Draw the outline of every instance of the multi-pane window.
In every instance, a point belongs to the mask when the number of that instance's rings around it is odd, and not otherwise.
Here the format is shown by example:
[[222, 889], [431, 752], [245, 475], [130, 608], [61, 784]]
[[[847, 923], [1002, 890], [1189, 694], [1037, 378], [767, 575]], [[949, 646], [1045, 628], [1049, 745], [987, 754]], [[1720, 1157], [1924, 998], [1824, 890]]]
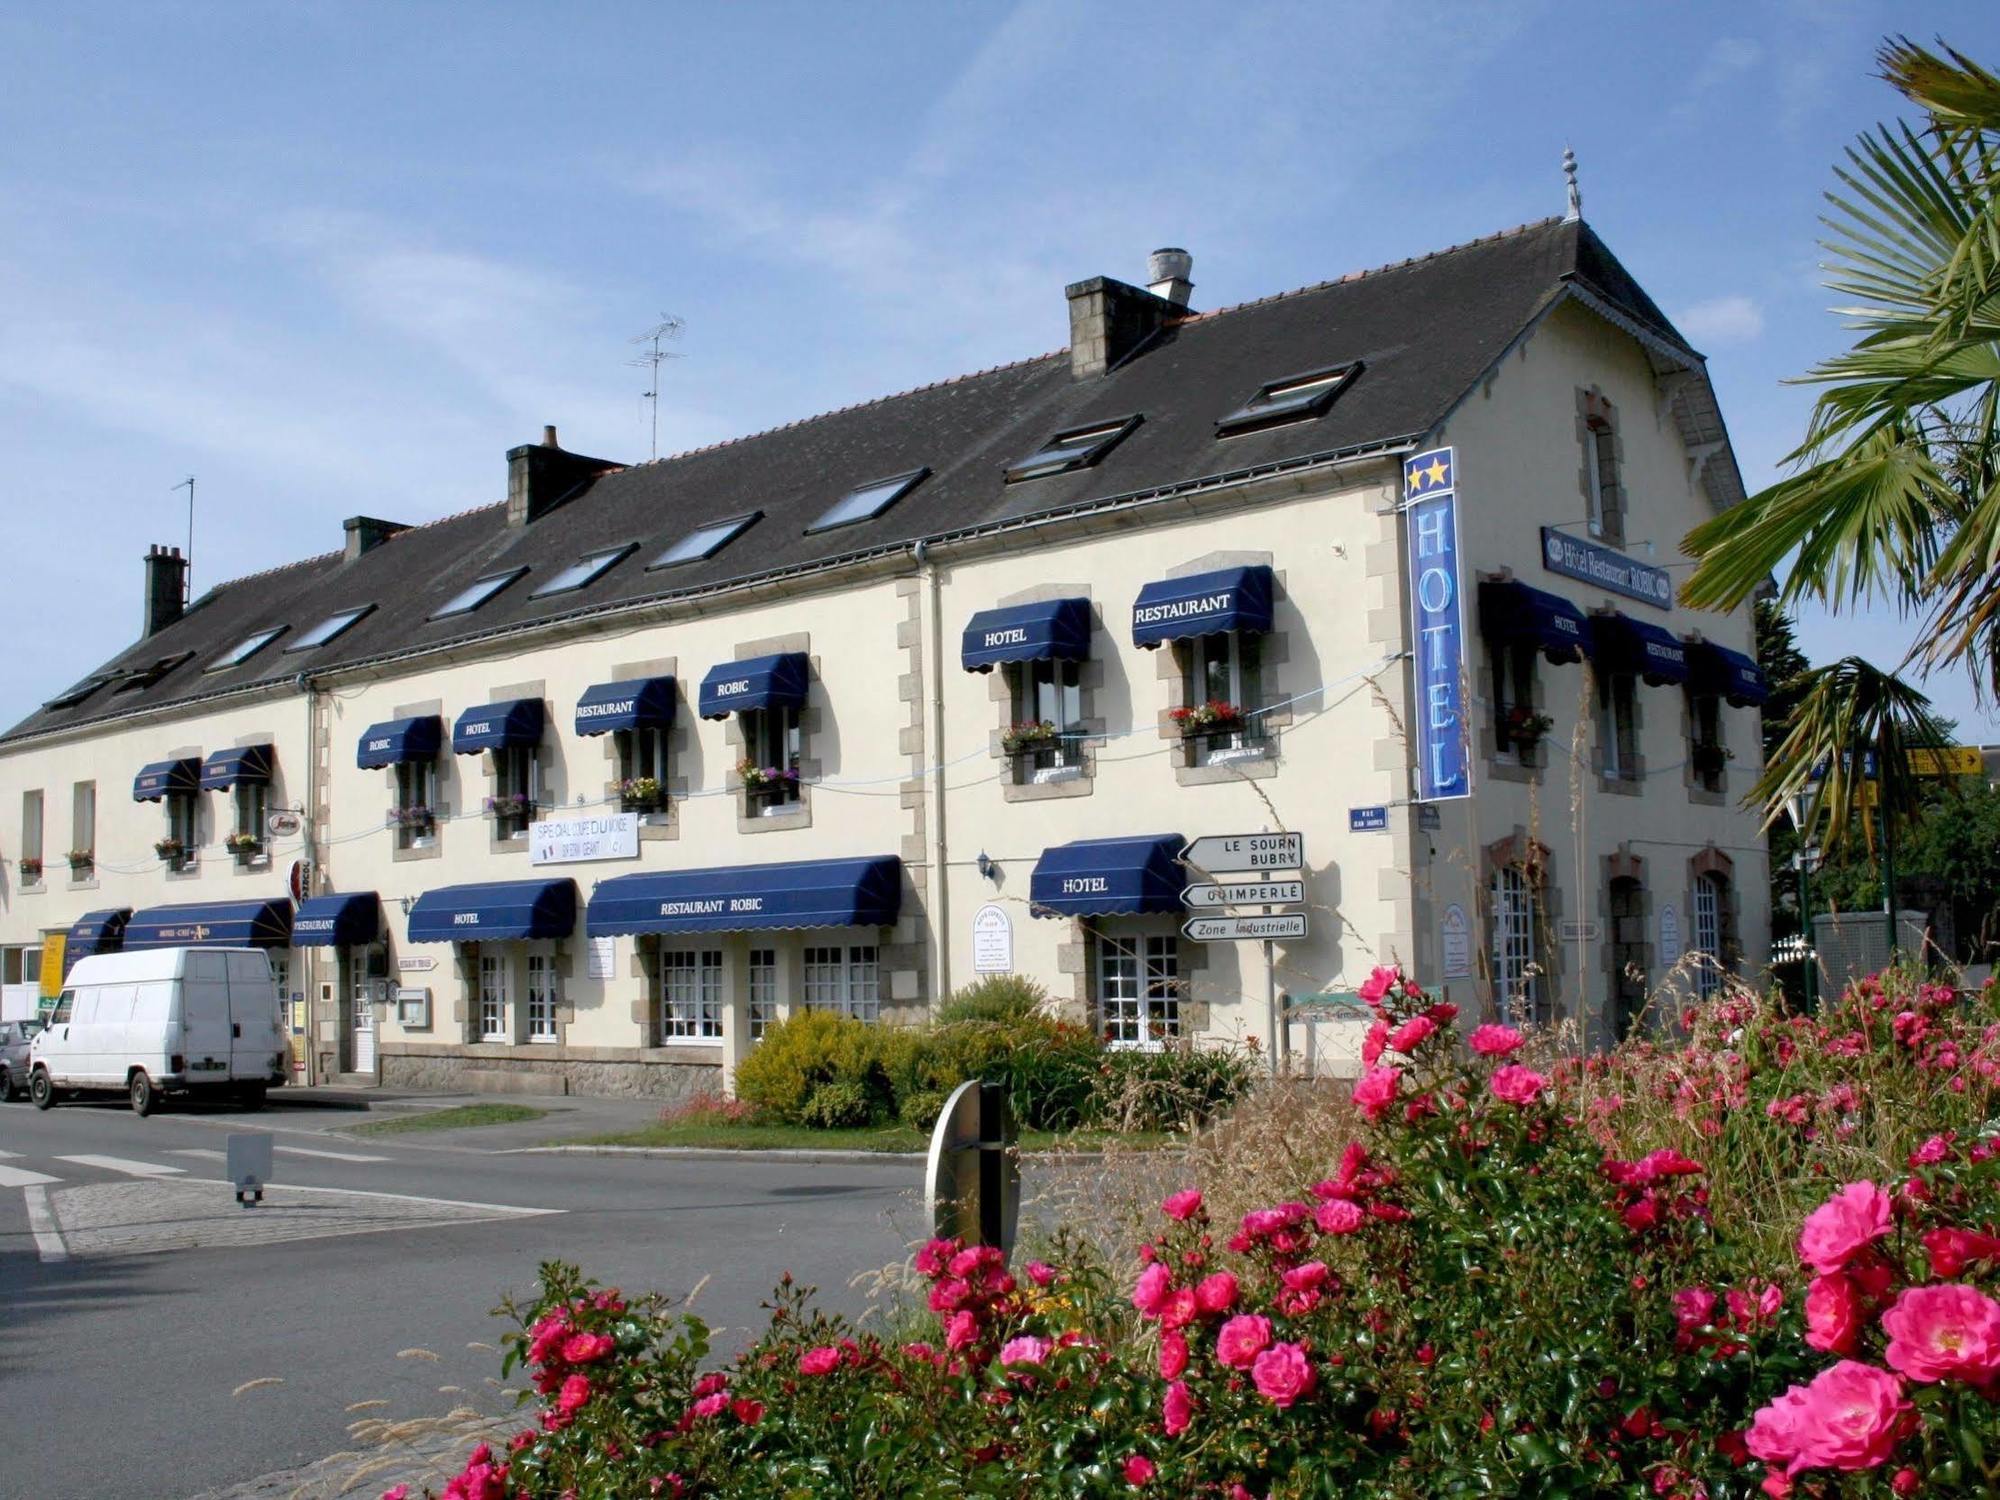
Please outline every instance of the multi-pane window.
[[533, 818], [540, 793], [539, 760], [538, 747], [530, 745], [508, 745], [494, 751], [495, 773], [494, 781], [495, 817], [498, 834], [505, 838], [525, 837]]
[[827, 945], [806, 947], [804, 954], [804, 1001], [807, 1007], [834, 1011], [864, 1021], [875, 1021], [879, 1015], [878, 953], [874, 945]]
[[1178, 943], [1175, 937], [1158, 935], [1124, 938], [1101, 934], [1097, 938], [1097, 1006], [1101, 1034], [1106, 1043], [1120, 1047], [1156, 1047], [1181, 1033], [1179, 1004]]
[[1183, 699], [1196, 716], [1188, 721], [1197, 763], [1239, 752], [1262, 741], [1262, 636], [1254, 632], [1228, 631], [1191, 638], [1184, 647]]
[[667, 751], [667, 732], [662, 727], [650, 726], [613, 732], [622, 805], [632, 810], [651, 811], [663, 807], [665, 798]]
[[170, 792], [163, 798], [167, 826], [166, 837], [178, 844], [178, 852], [168, 854], [167, 859], [169, 868], [178, 870], [194, 862], [197, 842], [197, 804], [194, 795], [183, 792]]
[[1494, 714], [1496, 749], [1501, 752], [1527, 753], [1539, 739], [1539, 718], [1534, 708], [1535, 652], [1531, 644], [1521, 642], [1495, 642], [1489, 649], [1489, 666]]
[[435, 830], [435, 803], [437, 780], [437, 766], [434, 760], [423, 759], [399, 762], [394, 767], [396, 805], [393, 814], [397, 829], [397, 846], [403, 848], [425, 846], [433, 841]]
[[[96, 791], [94, 780], [74, 783], [72, 802], [72, 831], [70, 849], [72, 863], [80, 872], [94, 861], [95, 833]], [[83, 856], [80, 864], [76, 856]]]
[[1602, 772], [1609, 779], [1629, 780], [1637, 777], [1636, 677], [1628, 672], [1607, 671], [1598, 674], [1599, 740], [1602, 756]]
[[796, 707], [773, 708], [747, 711], [740, 716], [746, 749], [745, 788], [751, 811], [767, 813], [796, 807], [800, 802], [798, 775], [802, 752], [802, 734]]
[[1531, 1023], [1543, 1019], [1541, 1008], [1542, 989], [1539, 971], [1539, 906], [1537, 884], [1528, 871], [1512, 863], [1495, 871], [1490, 888], [1491, 916], [1491, 964], [1497, 1002], [1503, 1018], [1510, 1023]]
[[[1045, 659], [1020, 663], [1010, 668], [1013, 685], [1013, 719], [1016, 734], [1033, 725], [1031, 733], [1023, 742], [1023, 772], [1081, 764], [1080, 735], [1082, 731], [1081, 662], [1068, 659]], [[1044, 739], [1042, 726], [1052, 726], [1056, 737]]]
[[1610, 532], [1612, 512], [1616, 502], [1617, 475], [1614, 436], [1610, 423], [1602, 417], [1591, 417], [1586, 424], [1585, 442], [1586, 446], [1585, 462], [1588, 506], [1586, 519], [1590, 535], [1603, 538]]
[[240, 781], [232, 789], [234, 832], [240, 837], [252, 837], [261, 844], [264, 838], [269, 802], [269, 787], [267, 783]]
[[722, 953], [718, 950], [683, 951], [671, 949], [661, 954], [661, 1034], [667, 1041], [719, 1041], [723, 1035], [722, 1008]]
[[1711, 693], [1692, 693], [1689, 699], [1690, 727], [1690, 759], [1696, 783], [1706, 790], [1718, 793], [1724, 789], [1724, 777], [1728, 755], [1723, 736], [1720, 697]]
[[761, 1040], [767, 1031], [777, 1021], [777, 955], [773, 948], [752, 948], [748, 956], [748, 1025], [749, 1041], [753, 1044]]
[[1693, 892], [1693, 946], [1701, 956], [1695, 970], [1694, 981], [1697, 994], [1705, 999], [1714, 995], [1719, 986], [1723, 944], [1724, 891], [1721, 878], [1712, 872], [1696, 876]]
[[557, 1037], [557, 1022], [558, 984], [553, 955], [531, 953], [526, 960], [526, 991], [528, 1034], [530, 1041], [555, 1041]]
[[[40, 788], [23, 792], [20, 857], [24, 864], [32, 861], [33, 880], [40, 881], [43, 856], [44, 828], [44, 793]], [[23, 880], [31, 878], [24, 874]]]
[[509, 1022], [510, 992], [511, 987], [508, 959], [500, 955], [481, 955], [479, 963], [479, 1034], [482, 1041], [511, 1041]]

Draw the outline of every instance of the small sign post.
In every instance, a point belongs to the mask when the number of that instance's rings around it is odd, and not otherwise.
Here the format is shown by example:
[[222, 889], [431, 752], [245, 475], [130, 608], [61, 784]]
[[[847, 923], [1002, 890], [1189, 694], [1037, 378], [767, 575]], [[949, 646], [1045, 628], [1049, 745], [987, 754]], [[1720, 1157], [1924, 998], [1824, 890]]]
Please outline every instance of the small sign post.
[[272, 1178], [273, 1136], [266, 1132], [230, 1133], [226, 1138], [226, 1165], [239, 1205], [249, 1208], [262, 1202], [264, 1188]]

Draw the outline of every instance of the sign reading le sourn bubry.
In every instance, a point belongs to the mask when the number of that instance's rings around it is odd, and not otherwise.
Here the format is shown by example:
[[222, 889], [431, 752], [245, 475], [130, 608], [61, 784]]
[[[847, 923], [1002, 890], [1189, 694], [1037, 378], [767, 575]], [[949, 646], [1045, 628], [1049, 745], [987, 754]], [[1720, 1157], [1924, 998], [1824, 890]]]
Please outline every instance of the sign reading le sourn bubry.
[[1196, 873], [1209, 875], [1270, 870], [1300, 869], [1304, 866], [1303, 835], [1298, 832], [1201, 836], [1188, 843], [1180, 858]]
[[1638, 562], [1616, 550], [1572, 537], [1551, 527], [1542, 527], [1544, 567], [1549, 571], [1595, 585], [1662, 609], [1672, 608], [1673, 585], [1667, 570]]

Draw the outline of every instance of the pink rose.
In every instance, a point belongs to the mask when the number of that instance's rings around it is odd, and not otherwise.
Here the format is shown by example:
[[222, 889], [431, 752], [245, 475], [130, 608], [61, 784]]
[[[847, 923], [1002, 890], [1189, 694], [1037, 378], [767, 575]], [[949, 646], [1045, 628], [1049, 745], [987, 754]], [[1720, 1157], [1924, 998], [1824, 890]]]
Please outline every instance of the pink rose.
[[1176, 1379], [1168, 1386], [1164, 1396], [1162, 1410], [1164, 1431], [1168, 1437], [1177, 1436], [1190, 1425], [1192, 1416], [1192, 1401], [1185, 1382]]
[[1490, 1088], [1493, 1095], [1502, 1101], [1520, 1106], [1529, 1106], [1536, 1102], [1548, 1081], [1541, 1073], [1520, 1065], [1507, 1065], [1496, 1069], [1490, 1080]]
[[1171, 1290], [1171, 1275], [1164, 1263], [1156, 1261], [1147, 1266], [1138, 1278], [1131, 1296], [1132, 1303], [1142, 1316], [1150, 1319], [1158, 1316], [1164, 1308]]
[[1195, 1289], [1197, 1307], [1204, 1316], [1215, 1316], [1229, 1310], [1236, 1301], [1239, 1291], [1238, 1279], [1230, 1272], [1218, 1271], [1205, 1278]]
[[1952, 1283], [1905, 1289], [1882, 1317], [1882, 1328], [1891, 1336], [1885, 1355], [1888, 1364], [1911, 1379], [1926, 1383], [1950, 1379], [1976, 1385], [1986, 1384], [2000, 1369], [2000, 1304], [1968, 1285]]
[[1142, 1455], [1134, 1454], [1126, 1459], [1123, 1466], [1123, 1474], [1128, 1483], [1134, 1487], [1144, 1487], [1156, 1476], [1156, 1467], [1150, 1460]]
[[1185, 1371], [1189, 1356], [1189, 1349], [1185, 1336], [1177, 1332], [1170, 1331], [1163, 1334], [1158, 1357], [1158, 1369], [1162, 1378], [1171, 1381], [1177, 1380]]
[[999, 1359], [1001, 1366], [1024, 1365], [1039, 1366], [1045, 1362], [1053, 1347], [1050, 1340], [1030, 1335], [1021, 1335], [1005, 1343], [1000, 1352]]
[[1353, 1104], [1367, 1121], [1378, 1122], [1396, 1099], [1400, 1087], [1401, 1071], [1392, 1067], [1375, 1067], [1367, 1070], [1355, 1085], [1352, 1094]]
[[819, 1346], [801, 1353], [799, 1360], [799, 1369], [802, 1374], [815, 1377], [827, 1375], [838, 1369], [842, 1361], [841, 1351], [835, 1346]]
[[694, 1403], [690, 1410], [692, 1416], [698, 1420], [705, 1420], [717, 1415], [730, 1405], [730, 1397], [722, 1391], [707, 1396]]
[[1285, 1270], [1281, 1276], [1282, 1283], [1290, 1292], [1316, 1292], [1323, 1288], [1330, 1275], [1329, 1269], [1322, 1261], [1311, 1261]]
[[556, 1406], [557, 1413], [565, 1417], [571, 1416], [590, 1400], [592, 1392], [589, 1380], [581, 1374], [572, 1374], [565, 1379], [559, 1391]]
[[1259, 1315], [1239, 1315], [1227, 1321], [1217, 1335], [1217, 1357], [1223, 1364], [1239, 1369], [1250, 1368], [1260, 1354], [1272, 1345], [1272, 1329], [1269, 1319]]
[[566, 1341], [562, 1347], [562, 1359], [571, 1364], [587, 1364], [606, 1357], [615, 1350], [615, 1340], [609, 1336], [601, 1334], [577, 1334]]
[[1890, 1197], [1870, 1181], [1861, 1181], [1845, 1186], [1804, 1220], [1798, 1242], [1800, 1259], [1822, 1274], [1841, 1270], [1872, 1243], [1888, 1234], [1893, 1223]]
[[1162, 1202], [1162, 1211], [1169, 1217], [1177, 1221], [1185, 1221], [1193, 1216], [1202, 1207], [1203, 1195], [1199, 1189], [1190, 1188], [1173, 1194]]
[[1315, 1215], [1316, 1224], [1323, 1233], [1330, 1235], [1345, 1235], [1358, 1231], [1366, 1221], [1366, 1213], [1358, 1204], [1346, 1199], [1334, 1199], [1321, 1204]]
[[963, 1310], [954, 1314], [946, 1325], [945, 1341], [947, 1349], [955, 1352], [965, 1349], [977, 1341], [979, 1331], [977, 1319], [973, 1313]]
[[1387, 1021], [1378, 1019], [1370, 1027], [1364, 1038], [1360, 1051], [1360, 1057], [1365, 1067], [1375, 1067], [1389, 1043], [1390, 1027]]
[[1468, 1038], [1468, 1044], [1476, 1054], [1486, 1057], [1500, 1057], [1510, 1054], [1525, 1044], [1525, 1038], [1521, 1032], [1509, 1026], [1491, 1023], [1486, 1023], [1474, 1029]]
[[1941, 1227], [1926, 1232], [1922, 1238], [1930, 1263], [1931, 1274], [1939, 1279], [1955, 1277], [1974, 1261], [1995, 1259], [2000, 1253], [2000, 1238], [1974, 1231]]
[[1377, 966], [1359, 987], [1357, 993], [1370, 1006], [1378, 1005], [1383, 998], [1401, 982], [1400, 970], [1393, 966]]
[[408, 1484], [399, 1484], [381, 1493], [380, 1500], [408, 1500]]
[[1875, 1367], [1845, 1359], [1819, 1374], [1806, 1388], [1806, 1422], [1796, 1467], [1852, 1471], [1877, 1467], [1889, 1458], [1899, 1437], [1905, 1416], [1912, 1410], [1896, 1377]]
[[1854, 1281], [1843, 1273], [1832, 1273], [1815, 1278], [1806, 1292], [1804, 1308], [1807, 1325], [1805, 1340], [1810, 1347], [1843, 1356], [1854, 1354], [1864, 1323], [1862, 1300]]
[[1036, 1260], [1028, 1263], [1025, 1269], [1030, 1279], [1037, 1287], [1048, 1287], [1056, 1278], [1057, 1274], [1054, 1268], [1043, 1262]]
[[1388, 1043], [1390, 1049], [1407, 1055], [1412, 1053], [1437, 1030], [1437, 1023], [1427, 1015], [1421, 1014], [1407, 1021], [1390, 1036]]
[[1252, 1364], [1252, 1379], [1258, 1391], [1280, 1409], [1287, 1409], [1316, 1388], [1316, 1375], [1302, 1347], [1295, 1343], [1278, 1343], [1260, 1353]]
[[732, 1415], [745, 1426], [755, 1425], [761, 1421], [766, 1411], [765, 1403], [749, 1398], [738, 1398], [731, 1403]]

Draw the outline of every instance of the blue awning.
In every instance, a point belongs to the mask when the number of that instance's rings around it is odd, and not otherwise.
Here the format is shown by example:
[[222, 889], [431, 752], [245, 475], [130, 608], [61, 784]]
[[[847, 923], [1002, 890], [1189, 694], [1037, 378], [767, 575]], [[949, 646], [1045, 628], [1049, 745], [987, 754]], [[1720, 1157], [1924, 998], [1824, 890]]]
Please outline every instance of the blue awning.
[[454, 725], [452, 741], [454, 753], [463, 755], [514, 746], [539, 744], [544, 733], [545, 713], [543, 700], [537, 698], [505, 701], [468, 709], [460, 714]]
[[996, 664], [1050, 659], [1087, 660], [1091, 630], [1090, 603], [1085, 598], [1065, 598], [976, 612], [963, 631], [962, 664], [966, 670], [990, 671]]
[[372, 724], [364, 733], [357, 748], [357, 766], [363, 769], [379, 769], [403, 763], [436, 759], [442, 744], [442, 721], [439, 715], [425, 715]]
[[600, 683], [587, 689], [576, 705], [574, 727], [579, 736], [594, 736], [613, 731], [671, 727], [675, 711], [676, 685], [673, 676]]
[[141, 909], [133, 914], [126, 925], [123, 937], [123, 951], [179, 946], [282, 947], [289, 945], [293, 910], [289, 898], [184, 904]]
[[200, 789], [205, 790], [226, 790], [240, 783], [268, 784], [272, 778], [273, 748], [269, 743], [251, 746], [227, 748], [211, 752], [202, 764], [200, 775]]
[[1687, 643], [1690, 661], [1690, 682], [1696, 692], [1721, 696], [1732, 705], [1742, 707], [1762, 705], [1769, 697], [1769, 687], [1764, 672], [1754, 659], [1711, 642], [1691, 641]]
[[888, 856], [631, 874], [598, 883], [587, 905], [586, 928], [590, 936], [648, 933], [685, 933], [835, 927], [884, 927], [897, 922], [903, 869], [899, 858]]
[[572, 878], [556, 880], [471, 884], [437, 889], [420, 895], [408, 916], [408, 933], [411, 942], [495, 941], [566, 938], [574, 933], [578, 891]]
[[699, 687], [699, 714], [706, 719], [724, 719], [736, 711], [803, 706], [806, 699], [810, 672], [809, 659], [804, 653], [784, 653], [719, 665], [710, 670]]
[[1143, 587], [1133, 606], [1133, 641], [1140, 647], [1155, 648], [1167, 641], [1230, 631], [1269, 632], [1273, 626], [1273, 569], [1262, 565], [1221, 570], [1149, 583]]
[[201, 761], [191, 758], [147, 764], [135, 778], [133, 796], [135, 801], [159, 801], [169, 794], [193, 794], [200, 786]]
[[1590, 619], [1592, 660], [1605, 670], [1634, 673], [1652, 685], [1678, 685], [1690, 675], [1686, 644], [1665, 627], [1616, 613], [1594, 615]]
[[1590, 625], [1583, 611], [1566, 599], [1514, 581], [1485, 581], [1480, 584], [1479, 604], [1482, 632], [1490, 642], [1524, 642], [1532, 645], [1553, 663], [1559, 664], [1579, 661], [1590, 648]]
[[1177, 834], [1078, 841], [1045, 849], [1030, 878], [1030, 910], [1032, 915], [1079, 917], [1179, 911], [1187, 876], [1179, 856], [1187, 841]]
[[292, 921], [291, 940], [294, 946], [357, 946], [371, 944], [381, 936], [380, 903], [376, 892], [369, 891], [311, 897], [301, 903]]
[[133, 910], [129, 908], [111, 908], [89, 912], [72, 924], [66, 937], [64, 955], [66, 965], [78, 958], [120, 951], [125, 931]]

